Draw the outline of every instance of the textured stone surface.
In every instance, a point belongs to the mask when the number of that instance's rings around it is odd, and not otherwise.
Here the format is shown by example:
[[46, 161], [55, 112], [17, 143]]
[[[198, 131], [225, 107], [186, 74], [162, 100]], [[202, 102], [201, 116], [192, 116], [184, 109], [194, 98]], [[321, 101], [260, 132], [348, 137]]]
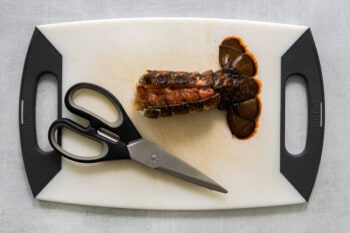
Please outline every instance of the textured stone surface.
[[[349, 167], [350, 161], [347, 149], [347, 141], [350, 131], [350, 126], [346, 120], [350, 112], [346, 105], [350, 100], [349, 88], [350, 82], [347, 76], [350, 72], [348, 61], [350, 50], [348, 43], [350, 36], [349, 25], [350, 17], [347, 11], [350, 7], [350, 2], [346, 0], [334, 1], [284, 1], [272, 0], [268, 2], [254, 1], [187, 1], [183, 0], [173, 1], [85, 1], [81, 0], [64, 2], [56, 0], [41, 1], [0, 0], [0, 81], [2, 85], [1, 98], [1, 130], [2, 138], [0, 142], [0, 226], [1, 232], [176, 232], [256, 232], [348, 232], [350, 225], [350, 192]], [[326, 122], [325, 139], [322, 159], [318, 176], [309, 204], [303, 205], [267, 208], [218, 211], [159, 211], [129, 210], [71, 205], [58, 203], [40, 202], [33, 198], [27, 181], [21, 156], [18, 128], [18, 104], [21, 75], [26, 51], [35, 25], [81, 20], [134, 17], [151, 17], [153, 16], [202, 17], [227, 18], [266, 21], [310, 26], [317, 46], [323, 73], [326, 99]]]

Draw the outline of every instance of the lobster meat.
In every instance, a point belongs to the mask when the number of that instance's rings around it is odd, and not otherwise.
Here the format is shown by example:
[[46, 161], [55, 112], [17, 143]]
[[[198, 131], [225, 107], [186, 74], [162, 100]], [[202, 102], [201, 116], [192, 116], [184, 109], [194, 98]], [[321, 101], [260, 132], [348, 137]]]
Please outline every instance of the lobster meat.
[[216, 108], [227, 111], [227, 122], [232, 134], [239, 138], [248, 138], [255, 130], [261, 106], [258, 96], [260, 88], [260, 84], [255, 77], [257, 70], [257, 64], [252, 53], [244, 47], [242, 42], [239, 38], [233, 37], [228, 37], [222, 41], [219, 47], [219, 62], [222, 69], [217, 71], [209, 70], [201, 73], [197, 72], [169, 71], [147, 70], [140, 78], [136, 88], [136, 97], [135, 101], [137, 110], [142, 112], [145, 117], [152, 118], [166, 117], [197, 112]]

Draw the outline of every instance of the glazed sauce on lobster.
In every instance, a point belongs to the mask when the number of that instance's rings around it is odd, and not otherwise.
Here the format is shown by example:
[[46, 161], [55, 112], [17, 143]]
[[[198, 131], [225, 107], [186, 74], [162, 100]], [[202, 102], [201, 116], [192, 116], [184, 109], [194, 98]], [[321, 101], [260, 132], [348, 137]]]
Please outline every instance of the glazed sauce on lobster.
[[[241, 73], [244, 73], [255, 81], [257, 89], [255, 97], [256, 101], [256, 109], [251, 110], [253, 113], [255, 110], [255, 116], [251, 119], [247, 121], [241, 119], [237, 120], [235, 116], [240, 115], [229, 109], [228, 111], [227, 118], [231, 116], [231, 120], [227, 119], [227, 122], [233, 135], [235, 135], [240, 139], [249, 139], [255, 135], [258, 127], [259, 119], [261, 113], [262, 103], [259, 95], [261, 91], [262, 82], [257, 78], [258, 68], [258, 63], [255, 57], [252, 52], [248, 50], [248, 46], [245, 44], [241, 38], [234, 36], [227, 36], [222, 42], [219, 48], [219, 60], [220, 64], [223, 69], [227, 68], [230, 64], [235, 63], [235, 61], [239, 55], [239, 52], [246, 54], [250, 58], [246, 60], [242, 66], [248, 67]], [[241, 61], [245, 59], [240, 59]], [[226, 62], [222, 62], [226, 60]], [[240, 133], [243, 131], [244, 133]]]
[[246, 139], [251, 137], [255, 134], [261, 109], [261, 101], [258, 96], [261, 89], [261, 83], [256, 76], [258, 68], [256, 60], [254, 56], [248, 49], [241, 38], [231, 36], [225, 38], [219, 46], [219, 63], [222, 69], [215, 71], [209, 70], [202, 72], [197, 72], [158, 70], [147, 70], [140, 78], [136, 88], [136, 97], [135, 102], [137, 110], [141, 112], [145, 117], [152, 118], [167, 117], [197, 112], [217, 108], [227, 112], [226, 120], [229, 128], [232, 134], [241, 139]]

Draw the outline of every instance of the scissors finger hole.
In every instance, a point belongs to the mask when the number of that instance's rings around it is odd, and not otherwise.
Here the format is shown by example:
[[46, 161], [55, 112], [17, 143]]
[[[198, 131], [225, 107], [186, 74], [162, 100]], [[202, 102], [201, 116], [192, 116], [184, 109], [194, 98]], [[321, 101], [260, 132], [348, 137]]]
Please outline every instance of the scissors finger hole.
[[[99, 141], [93, 139], [76, 132], [72, 129], [65, 126], [59, 126], [62, 131], [62, 145], [56, 145], [55, 147], [64, 155], [74, 160], [78, 160], [89, 161], [98, 159], [103, 157], [107, 154], [107, 149], [103, 142]], [[57, 137], [55, 133], [51, 137]], [[52, 141], [57, 142], [56, 138]]]
[[83, 88], [74, 92], [72, 96], [72, 104], [77, 108], [79, 108], [105, 123], [106, 124], [112, 127], [117, 127], [119, 123], [119, 119], [122, 117], [119, 112], [115, 105], [111, 101], [108, 97], [92, 89]]

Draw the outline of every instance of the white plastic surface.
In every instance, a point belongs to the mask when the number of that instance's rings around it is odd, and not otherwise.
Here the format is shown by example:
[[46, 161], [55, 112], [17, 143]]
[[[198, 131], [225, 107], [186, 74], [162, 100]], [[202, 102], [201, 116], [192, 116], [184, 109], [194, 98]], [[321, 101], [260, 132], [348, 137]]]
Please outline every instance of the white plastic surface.
[[[132, 161], [117, 161], [94, 164], [80, 164], [63, 159], [62, 169], [37, 197], [38, 199], [81, 204], [127, 208], [168, 209], [217, 209], [254, 207], [293, 204], [305, 202], [303, 198], [279, 172], [280, 92], [280, 56], [306, 31], [306, 27], [244, 21], [204, 19], [127, 19], [123, 20], [93, 21], [39, 26], [39, 30], [46, 36], [63, 56], [63, 93], [72, 85], [78, 82], [91, 82], [102, 86], [112, 92], [120, 101], [131, 119], [143, 137], [157, 144], [186, 161], [212, 178], [229, 191], [227, 195], [201, 188], [144, 167]], [[214, 70], [219, 69], [218, 56], [218, 46], [224, 38], [232, 35], [241, 37], [258, 61], [258, 77], [262, 84], [261, 96], [262, 110], [256, 135], [248, 140], [238, 140], [231, 135], [226, 123], [226, 115], [224, 111], [215, 110], [171, 118], [152, 120], [141, 116], [133, 106], [136, 82], [146, 69], [196, 71]], [[70, 139], [66, 137], [62, 142], [69, 147]], [[64, 117], [74, 117], [63, 109]]]

